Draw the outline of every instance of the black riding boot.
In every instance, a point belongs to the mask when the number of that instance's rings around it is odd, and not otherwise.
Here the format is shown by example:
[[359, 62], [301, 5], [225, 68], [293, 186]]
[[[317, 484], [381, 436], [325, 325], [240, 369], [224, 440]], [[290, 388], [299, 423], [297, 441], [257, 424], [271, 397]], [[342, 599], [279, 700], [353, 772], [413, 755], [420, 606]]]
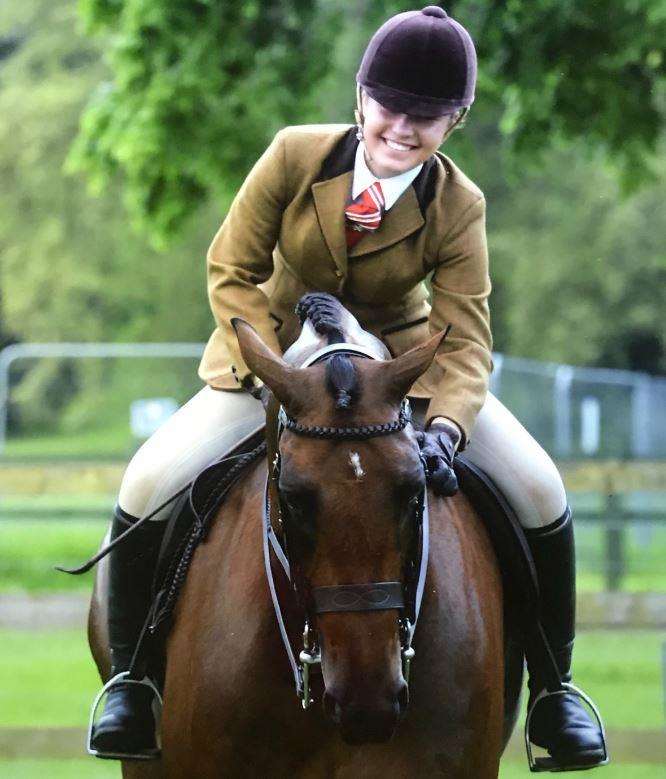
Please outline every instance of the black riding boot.
[[[562, 682], [571, 683], [571, 662], [575, 631], [575, 559], [573, 525], [570, 511], [568, 507], [563, 516], [553, 523], [543, 528], [525, 530], [536, 568], [541, 598], [541, 622], [555, 657]], [[546, 696], [535, 705], [530, 726], [531, 742], [547, 750], [558, 767], [587, 768], [604, 761], [605, 755], [604, 741], [599, 727], [588, 714], [579, 697], [572, 693]], [[545, 675], [535, 658], [531, 658], [529, 651], [527, 658], [529, 673], [530, 707], [538, 694], [547, 687]]]
[[[109, 577], [108, 622], [112, 664], [111, 677], [128, 670], [151, 603], [151, 589], [156, 559], [163, 528], [162, 523], [148, 521], [109, 555]], [[100, 757], [145, 759], [159, 755], [155, 732], [155, 721], [152, 709], [153, 693], [147, 686], [121, 682], [110, 687], [103, 712], [93, 730], [91, 745]], [[116, 507], [112, 521], [111, 541], [126, 530], [137, 519]]]

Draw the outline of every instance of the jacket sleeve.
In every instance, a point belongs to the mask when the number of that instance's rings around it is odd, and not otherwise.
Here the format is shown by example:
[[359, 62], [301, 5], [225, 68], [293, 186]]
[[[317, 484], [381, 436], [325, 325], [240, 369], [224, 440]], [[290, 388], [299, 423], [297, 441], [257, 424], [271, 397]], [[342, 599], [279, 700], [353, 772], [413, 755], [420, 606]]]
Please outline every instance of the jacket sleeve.
[[278, 239], [286, 198], [284, 144], [282, 134], [278, 133], [271, 144], [251, 170], [235, 198], [223, 223], [213, 240], [207, 255], [208, 296], [214, 317], [228, 350], [237, 380], [242, 382], [250, 373], [242, 358], [231, 322], [232, 318], [238, 316], [248, 321], [257, 331], [265, 343], [277, 354], [282, 353], [269, 314], [268, 299], [258, 285], [268, 280], [273, 271], [273, 251]]
[[460, 448], [464, 447], [477, 415], [485, 399], [492, 367], [491, 358], [492, 340], [490, 330], [488, 299], [490, 288], [485, 223], [485, 199], [481, 196], [461, 214], [441, 244], [436, 267], [432, 277], [432, 308], [430, 316], [430, 328], [433, 333], [446, 328], [451, 323], [451, 329], [436, 358], [444, 373], [428, 407], [426, 422], [437, 416], [444, 416], [454, 421], [462, 429], [463, 437]]

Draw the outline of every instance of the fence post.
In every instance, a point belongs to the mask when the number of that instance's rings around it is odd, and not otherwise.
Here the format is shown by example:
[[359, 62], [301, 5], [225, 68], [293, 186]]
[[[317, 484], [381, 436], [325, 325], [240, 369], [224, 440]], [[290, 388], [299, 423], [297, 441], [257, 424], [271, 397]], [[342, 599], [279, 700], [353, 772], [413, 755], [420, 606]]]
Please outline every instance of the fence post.
[[606, 563], [605, 570], [607, 591], [620, 591], [626, 569], [624, 513], [621, 498], [614, 490], [612, 482], [609, 476], [607, 487], [605, 543]]
[[567, 365], [561, 365], [556, 368], [553, 388], [554, 416], [555, 426], [554, 433], [555, 451], [558, 456], [564, 458], [569, 458], [572, 454], [571, 405], [571, 386], [574, 376], [574, 371], [572, 367]]

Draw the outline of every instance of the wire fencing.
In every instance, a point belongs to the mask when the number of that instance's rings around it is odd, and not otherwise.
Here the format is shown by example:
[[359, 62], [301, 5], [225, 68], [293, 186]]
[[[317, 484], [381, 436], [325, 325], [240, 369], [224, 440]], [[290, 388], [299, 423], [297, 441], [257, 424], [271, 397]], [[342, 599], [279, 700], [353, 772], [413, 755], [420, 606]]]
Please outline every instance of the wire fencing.
[[[93, 426], [125, 431], [131, 439], [130, 418], [134, 400], [171, 399], [171, 404], [162, 405], [165, 414], [201, 387], [196, 375], [196, 362], [202, 353], [203, 343], [58, 343], [54, 344], [15, 344], [0, 351], [0, 453], [8, 441], [44, 435], [44, 431], [85, 435]], [[577, 367], [531, 360], [498, 354], [493, 355], [495, 368], [491, 378], [491, 389], [555, 459], [666, 459], [666, 378], [628, 371]], [[101, 457], [110, 454], [104, 447], [105, 435], [99, 435]], [[141, 420], [132, 426], [135, 432], [142, 429]], [[144, 420], [143, 428], [150, 430], [150, 420]]]
[[495, 369], [491, 378], [491, 389], [555, 459], [666, 459], [666, 377], [655, 377], [642, 373], [619, 370], [580, 367], [542, 362], [497, 354], [494, 359]]

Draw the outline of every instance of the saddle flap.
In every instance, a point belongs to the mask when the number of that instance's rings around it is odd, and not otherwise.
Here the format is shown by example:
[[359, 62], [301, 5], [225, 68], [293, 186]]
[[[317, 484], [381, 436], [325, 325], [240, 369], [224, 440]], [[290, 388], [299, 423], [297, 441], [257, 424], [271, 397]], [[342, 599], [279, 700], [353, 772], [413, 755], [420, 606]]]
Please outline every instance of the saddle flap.
[[484, 523], [498, 558], [504, 586], [508, 596], [508, 602], [512, 605], [511, 616], [517, 617], [522, 625], [534, 620], [538, 614], [539, 602], [539, 592], [536, 571], [525, 535], [516, 515], [504, 496], [487, 474], [461, 454], [454, 459], [454, 467], [460, 488], [468, 498]]
[[217, 508], [223, 496], [219, 488], [226, 483], [225, 475], [234, 465], [239, 457], [252, 451], [264, 441], [265, 425], [261, 426], [247, 436], [215, 462], [200, 472], [193, 482], [190, 491], [190, 505], [196, 516], [201, 519], [212, 510]]

